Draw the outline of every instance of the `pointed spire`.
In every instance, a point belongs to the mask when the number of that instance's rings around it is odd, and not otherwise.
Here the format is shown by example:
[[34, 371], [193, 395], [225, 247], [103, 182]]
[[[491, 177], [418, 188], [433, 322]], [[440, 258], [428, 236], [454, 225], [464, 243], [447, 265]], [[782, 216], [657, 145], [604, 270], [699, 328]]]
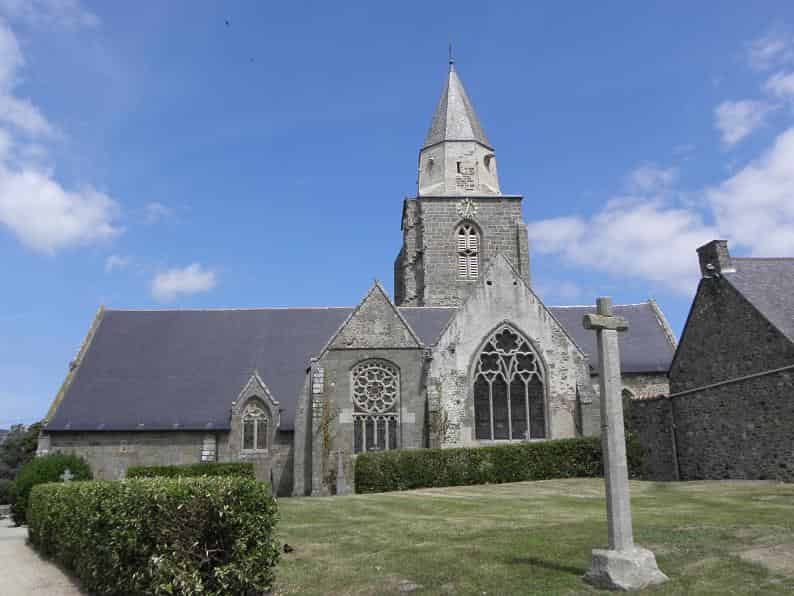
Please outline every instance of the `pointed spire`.
[[475, 141], [491, 149], [491, 145], [482, 128], [472, 105], [454, 67], [454, 60], [452, 52], [452, 46], [450, 42], [449, 53], [449, 72], [440, 98], [434, 113], [429, 130], [423, 144], [423, 148], [445, 141]]

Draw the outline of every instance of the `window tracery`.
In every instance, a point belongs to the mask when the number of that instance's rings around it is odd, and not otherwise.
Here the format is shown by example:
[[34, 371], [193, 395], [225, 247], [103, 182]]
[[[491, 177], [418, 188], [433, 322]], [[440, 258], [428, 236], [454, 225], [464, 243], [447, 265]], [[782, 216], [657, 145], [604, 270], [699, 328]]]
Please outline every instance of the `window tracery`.
[[528, 341], [507, 324], [499, 327], [487, 340], [477, 360], [474, 376], [475, 433], [477, 440], [517, 440], [546, 438], [545, 423], [544, 374], [540, 359]]
[[390, 363], [382, 360], [368, 360], [357, 365], [351, 372], [352, 399], [354, 407], [353, 417], [354, 423], [354, 452], [396, 449], [399, 426], [399, 409], [400, 387], [398, 369]]
[[269, 421], [266, 410], [256, 401], [251, 400], [244, 409], [241, 417], [242, 425], [242, 450], [266, 450], [268, 447], [268, 429]]

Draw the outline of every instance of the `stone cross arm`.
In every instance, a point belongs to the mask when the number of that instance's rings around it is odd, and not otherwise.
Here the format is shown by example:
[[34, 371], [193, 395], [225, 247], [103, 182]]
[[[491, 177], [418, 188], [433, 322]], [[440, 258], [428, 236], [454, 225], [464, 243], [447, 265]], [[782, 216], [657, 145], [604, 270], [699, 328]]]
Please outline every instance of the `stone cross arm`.
[[583, 319], [583, 325], [585, 329], [597, 331], [604, 330], [626, 331], [628, 328], [628, 322], [623, 317], [617, 316], [611, 316], [593, 313], [591, 314], [586, 314]]
[[621, 331], [626, 331], [628, 328], [628, 322], [622, 317], [614, 315], [612, 311], [612, 305], [610, 297], [598, 297], [596, 305], [597, 309], [597, 313], [586, 314], [583, 319], [583, 325], [585, 329], [596, 331], [608, 330]]

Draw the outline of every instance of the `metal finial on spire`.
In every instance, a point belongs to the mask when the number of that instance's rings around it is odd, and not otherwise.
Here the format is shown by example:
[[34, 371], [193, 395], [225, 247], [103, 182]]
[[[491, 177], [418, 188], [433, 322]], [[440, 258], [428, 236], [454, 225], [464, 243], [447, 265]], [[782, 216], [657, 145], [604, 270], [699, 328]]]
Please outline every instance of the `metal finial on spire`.
[[450, 69], [453, 69], [454, 65], [453, 48], [451, 40], [449, 43], [449, 63]]

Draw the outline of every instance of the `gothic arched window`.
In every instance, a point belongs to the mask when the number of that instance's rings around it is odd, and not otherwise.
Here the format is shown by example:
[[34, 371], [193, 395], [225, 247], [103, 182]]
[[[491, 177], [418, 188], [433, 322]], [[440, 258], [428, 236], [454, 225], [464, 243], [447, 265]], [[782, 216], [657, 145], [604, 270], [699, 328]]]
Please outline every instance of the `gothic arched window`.
[[268, 419], [266, 410], [255, 400], [251, 400], [244, 409], [241, 417], [242, 425], [242, 449], [250, 451], [255, 450], [266, 450], [268, 447]]
[[374, 451], [397, 448], [397, 439], [399, 427], [399, 411], [400, 391], [399, 370], [393, 365], [385, 360], [366, 360], [355, 366], [351, 373], [352, 400], [354, 407], [353, 417], [354, 423], [354, 452]]
[[456, 233], [458, 277], [461, 279], [477, 279], [479, 272], [479, 252], [480, 242], [479, 233], [476, 227], [470, 223], [463, 223], [458, 226]]
[[488, 338], [477, 360], [474, 377], [475, 434], [477, 440], [518, 440], [542, 438], [546, 436], [545, 424], [544, 373], [540, 359], [528, 341], [507, 324], [501, 326]]

